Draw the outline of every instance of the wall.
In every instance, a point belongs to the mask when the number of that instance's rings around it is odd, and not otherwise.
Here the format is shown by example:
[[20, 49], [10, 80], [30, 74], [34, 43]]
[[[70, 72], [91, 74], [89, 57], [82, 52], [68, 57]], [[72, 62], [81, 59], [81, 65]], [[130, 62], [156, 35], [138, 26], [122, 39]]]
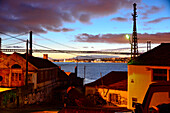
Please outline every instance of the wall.
[[[152, 66], [136, 65], [128, 65], [128, 108], [130, 109], [134, 109], [134, 107], [132, 107], [133, 102], [132, 103], [132, 99], [134, 102], [141, 103], [142, 103], [145, 96], [147, 90], [150, 84], [154, 82], [150, 81], [152, 80], [152, 69], [170, 69], [170, 67], [162, 66]], [[169, 81], [169, 76], [166, 78], [168, 78]], [[167, 74], [169, 75], [169, 73]]]
[[0, 106], [1, 108], [10, 107], [15, 107], [17, 104], [17, 90], [16, 89], [12, 89], [7, 91], [1, 92], [0, 93]]
[[[49, 102], [53, 101], [53, 91], [56, 87], [57, 89], [57, 83], [55, 82], [50, 84], [49, 84], [43, 87], [39, 88], [35, 90], [34, 88], [34, 84], [29, 84], [28, 87], [24, 86], [14, 89], [13, 89], [6, 91], [0, 92], [0, 108], [12, 108], [21, 107], [27, 104], [38, 104], [42, 102]], [[65, 90], [64, 88], [63, 90]]]
[[[85, 93], [86, 97], [87, 96], [90, 94], [91, 95], [95, 94], [96, 91], [99, 92], [99, 93], [102, 97], [105, 101], [106, 100], [107, 103], [111, 105], [116, 105], [120, 107], [127, 107], [127, 91], [118, 90], [112, 89], [102, 88], [98, 88], [90, 87], [86, 86]], [[110, 102], [110, 94], [117, 94], [118, 96], [118, 102], [112, 102], [114, 101]]]

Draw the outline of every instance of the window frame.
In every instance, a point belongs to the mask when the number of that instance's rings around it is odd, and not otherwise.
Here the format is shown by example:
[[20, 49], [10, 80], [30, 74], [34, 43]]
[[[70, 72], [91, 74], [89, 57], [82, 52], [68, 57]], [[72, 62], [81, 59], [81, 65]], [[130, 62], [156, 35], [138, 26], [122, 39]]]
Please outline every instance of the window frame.
[[[168, 74], [167, 70], [168, 72], [168, 69], [152, 69], [152, 81], [168, 81], [168, 75], [166, 74]], [[164, 79], [164, 77], [165, 77], [165, 78]]]

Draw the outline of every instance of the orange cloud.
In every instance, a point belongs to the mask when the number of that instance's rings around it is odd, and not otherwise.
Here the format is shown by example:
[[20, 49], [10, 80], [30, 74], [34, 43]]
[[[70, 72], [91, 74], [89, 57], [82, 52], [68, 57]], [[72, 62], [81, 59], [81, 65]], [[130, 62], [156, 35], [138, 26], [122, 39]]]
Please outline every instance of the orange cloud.
[[[129, 42], [125, 37], [126, 34], [106, 34], [100, 35], [102, 34], [94, 35], [93, 35], [85, 33], [84, 34], [80, 34], [75, 37], [75, 41], [78, 42], [87, 42], [92, 43], [90, 42], [97, 43], [129, 43]], [[162, 33], [150, 34], [146, 34], [148, 33], [142, 34], [138, 33], [138, 42], [141, 43], [146, 43], [148, 40], [152, 42], [153, 43], [159, 44], [160, 43], [167, 42], [165, 43], [170, 43], [170, 32], [166, 32], [168, 33]]]

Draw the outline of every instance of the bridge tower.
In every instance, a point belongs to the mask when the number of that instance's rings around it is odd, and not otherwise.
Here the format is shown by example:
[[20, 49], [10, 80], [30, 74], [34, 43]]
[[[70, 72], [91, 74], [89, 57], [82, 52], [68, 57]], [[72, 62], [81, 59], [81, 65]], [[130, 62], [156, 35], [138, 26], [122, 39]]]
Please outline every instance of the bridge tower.
[[138, 43], [137, 34], [136, 21], [137, 14], [136, 9], [137, 4], [135, 2], [133, 5], [134, 9], [134, 11], [132, 15], [133, 17], [133, 28], [132, 41], [132, 57], [133, 59], [138, 56]]

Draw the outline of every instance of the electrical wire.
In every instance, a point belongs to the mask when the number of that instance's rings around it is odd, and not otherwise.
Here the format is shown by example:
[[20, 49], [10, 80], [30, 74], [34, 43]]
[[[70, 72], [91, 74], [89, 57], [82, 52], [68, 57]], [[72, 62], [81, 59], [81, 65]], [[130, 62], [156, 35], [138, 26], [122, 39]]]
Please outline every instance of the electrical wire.
[[[1, 32], [0, 33], [1, 34], [3, 34], [12, 38], [19, 40], [21, 40], [21, 42], [19, 42], [11, 44], [12, 45], [24, 42], [26, 42], [26, 40], [18, 38], [16, 37], [21, 36], [21, 34], [16, 36], [12, 36], [8, 34]], [[36, 33], [36, 35], [40, 36], [42, 38], [50, 41], [61, 45], [66, 47], [73, 48], [75, 47], [72, 47], [59, 43], [52, 40], [44, 37]], [[33, 44], [40, 47], [51, 50], [55, 50], [55, 49], [41, 45], [35, 43], [31, 43]], [[60, 50], [56, 50], [59, 51], [61, 53], [72, 54], [70, 55], [78, 56], [78, 54], [68, 53], [64, 51]], [[87, 56], [90, 58], [96, 58], [98, 57], [91, 56]], [[26, 32], [24, 33], [25, 35], [26, 33]], [[30, 43], [29, 40], [28, 42]], [[10, 45], [9, 43], [8, 45]], [[28, 33], [29, 32], [27, 32], [27, 33]]]
[[4, 33], [0, 31], [0, 34], [3, 34], [12, 38], [23, 41], [24, 42], [26, 42], [26, 40], [21, 39], [14, 36], [12, 36], [8, 34]]
[[51, 42], [64, 46], [69, 48], [76, 49], [77, 49], [77, 48], [70, 46], [65, 45], [55, 41], [48, 38], [46, 38], [36, 33], [34, 34], [36, 35]]
[[[17, 35], [13, 37], [17, 37], [22, 36], [27, 34], [29, 32], [25, 32], [23, 33], [22, 33], [18, 35]], [[14, 38], [12, 37], [10, 38], [3, 39], [3, 41], [8, 40]], [[6, 33], [4, 33], [0, 32], [0, 33], [8, 36]]]
[[18, 44], [23, 43], [23, 41], [18, 42], [9, 44], [3, 45], [1, 46], [6, 46]]

